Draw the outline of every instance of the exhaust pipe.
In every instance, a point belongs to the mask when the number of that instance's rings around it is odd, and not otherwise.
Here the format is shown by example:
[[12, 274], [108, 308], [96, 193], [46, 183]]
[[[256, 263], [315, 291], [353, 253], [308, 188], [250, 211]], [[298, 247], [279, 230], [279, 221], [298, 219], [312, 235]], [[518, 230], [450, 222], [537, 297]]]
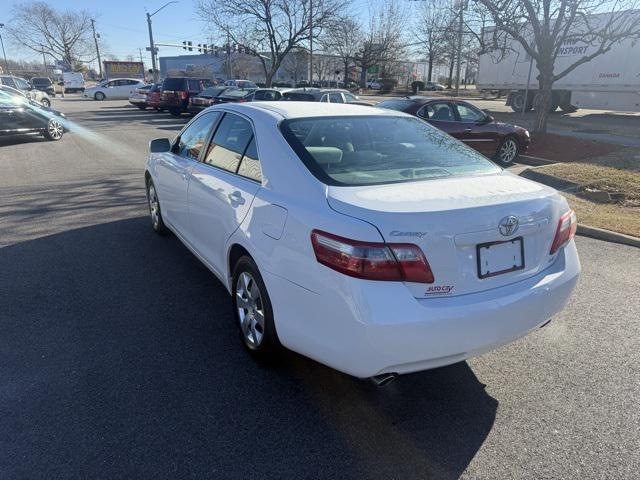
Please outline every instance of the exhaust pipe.
[[386, 374], [375, 375], [377, 376], [370, 377], [370, 379], [374, 385], [380, 388], [390, 383], [398, 376], [397, 373], [384, 373]]

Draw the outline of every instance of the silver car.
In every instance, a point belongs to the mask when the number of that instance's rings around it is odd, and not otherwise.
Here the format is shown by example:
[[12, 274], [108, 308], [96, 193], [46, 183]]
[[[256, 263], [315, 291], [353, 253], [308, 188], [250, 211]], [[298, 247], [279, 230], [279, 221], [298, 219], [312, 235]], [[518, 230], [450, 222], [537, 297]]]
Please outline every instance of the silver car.
[[51, 101], [49, 95], [45, 92], [36, 89], [26, 80], [22, 78], [10, 75], [0, 75], [0, 84], [21, 91], [25, 96], [38, 103], [46, 107], [51, 107]]

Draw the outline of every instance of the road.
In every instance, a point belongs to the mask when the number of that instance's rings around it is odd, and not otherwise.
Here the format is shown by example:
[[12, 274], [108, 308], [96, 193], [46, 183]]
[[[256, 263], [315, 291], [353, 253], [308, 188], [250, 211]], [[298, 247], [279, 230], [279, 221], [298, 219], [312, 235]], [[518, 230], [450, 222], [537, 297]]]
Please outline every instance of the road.
[[291, 353], [272, 366], [257, 364], [243, 351], [233, 324], [230, 301], [223, 287], [173, 236], [161, 238], [153, 234], [147, 217], [142, 177], [146, 142], [153, 137], [174, 135], [184, 121], [127, 107], [125, 102], [85, 102], [71, 97], [53, 102], [84, 129], [57, 141], [2, 142], [0, 153], [0, 479], [65, 478], [203, 478], [512, 479], [636, 479], [640, 468], [640, 297], [640, 250], [585, 238], [577, 238], [584, 274], [568, 306], [549, 326], [493, 353], [445, 368], [404, 376], [381, 390]]

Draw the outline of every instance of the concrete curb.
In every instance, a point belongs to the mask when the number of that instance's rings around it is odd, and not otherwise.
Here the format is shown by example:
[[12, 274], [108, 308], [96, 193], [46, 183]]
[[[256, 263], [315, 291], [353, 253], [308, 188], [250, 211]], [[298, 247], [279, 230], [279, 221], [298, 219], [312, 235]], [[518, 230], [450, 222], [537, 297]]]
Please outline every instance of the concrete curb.
[[527, 155], [521, 155], [516, 159], [516, 163], [519, 163], [532, 166], [539, 166], [550, 165], [555, 164], [560, 162], [545, 159], [538, 157], [531, 156]]
[[600, 240], [632, 246], [640, 248], [640, 238], [635, 237], [603, 229], [580, 224], [578, 225], [576, 234], [583, 236], [593, 238]]

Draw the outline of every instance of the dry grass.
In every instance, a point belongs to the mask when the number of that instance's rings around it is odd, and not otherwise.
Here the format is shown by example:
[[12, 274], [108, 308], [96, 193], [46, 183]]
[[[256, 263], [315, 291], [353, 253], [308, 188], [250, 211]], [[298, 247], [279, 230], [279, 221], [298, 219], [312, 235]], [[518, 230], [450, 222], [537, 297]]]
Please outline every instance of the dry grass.
[[640, 238], [640, 208], [636, 207], [627, 207], [616, 204], [597, 204], [570, 194], [564, 194], [567, 199], [571, 207], [576, 211], [578, 222], [587, 225], [630, 235]]

